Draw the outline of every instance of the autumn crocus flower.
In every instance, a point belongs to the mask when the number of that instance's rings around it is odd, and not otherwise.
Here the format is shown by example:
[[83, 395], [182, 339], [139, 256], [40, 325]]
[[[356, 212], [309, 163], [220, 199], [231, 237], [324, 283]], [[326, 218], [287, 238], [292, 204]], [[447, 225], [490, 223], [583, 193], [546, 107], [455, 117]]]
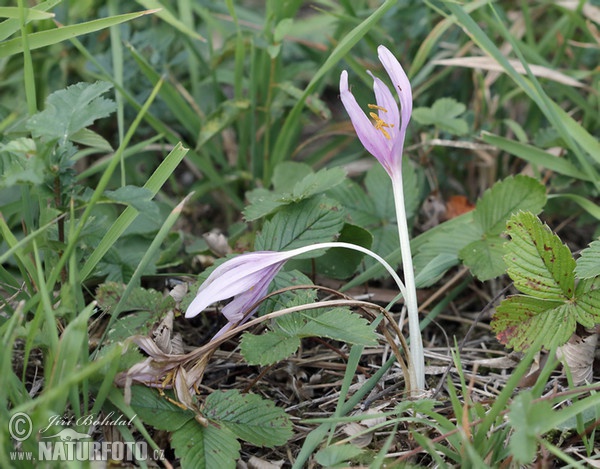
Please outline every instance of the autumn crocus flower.
[[407, 294], [403, 294], [408, 314], [411, 352], [411, 383], [416, 383], [415, 394], [424, 389], [424, 357], [419, 323], [418, 308], [410, 242], [404, 202], [402, 171], [402, 156], [406, 131], [412, 112], [412, 89], [407, 76], [399, 62], [387, 48], [381, 45], [378, 49], [378, 56], [389, 77], [399, 99], [400, 107], [391, 91], [383, 81], [368, 72], [373, 78], [376, 104], [368, 104], [370, 119], [357, 102], [349, 88], [347, 71], [343, 71], [340, 78], [340, 98], [351, 120], [357, 135], [366, 150], [378, 160], [390, 176], [392, 183], [405, 282]]
[[368, 104], [370, 119], [364, 112], [349, 89], [347, 72], [343, 70], [340, 80], [340, 97], [349, 115], [358, 137], [363, 145], [382, 165], [393, 179], [401, 173], [402, 156], [406, 131], [412, 112], [412, 92], [410, 83], [401, 65], [388, 49], [380, 45], [378, 49], [379, 58], [390, 78], [401, 103], [400, 110], [395, 98], [385, 83], [368, 71], [373, 78], [376, 104]]
[[394, 279], [402, 293], [406, 296], [406, 291], [402, 282], [392, 267], [381, 257], [367, 249], [353, 244], [340, 242], [330, 242], [311, 245], [288, 251], [279, 252], [273, 251], [260, 251], [242, 254], [225, 262], [217, 267], [213, 271], [200, 287], [195, 298], [190, 304], [185, 314], [186, 318], [194, 317], [204, 310], [211, 304], [231, 298], [233, 299], [221, 311], [228, 320], [228, 324], [217, 333], [216, 337], [220, 336], [238, 322], [246, 320], [255, 312], [257, 303], [266, 296], [269, 285], [286, 261], [294, 257], [307, 252], [335, 247], [352, 249], [371, 256], [382, 264]]

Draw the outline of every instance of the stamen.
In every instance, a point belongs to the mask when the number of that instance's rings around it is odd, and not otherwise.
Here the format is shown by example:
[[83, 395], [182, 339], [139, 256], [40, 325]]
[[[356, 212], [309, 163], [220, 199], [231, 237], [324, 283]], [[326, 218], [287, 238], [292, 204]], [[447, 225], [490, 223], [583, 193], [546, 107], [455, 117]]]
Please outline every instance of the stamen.
[[[390, 128], [394, 127], [394, 124], [389, 124], [380, 118], [378, 114], [374, 112], [370, 112], [369, 114], [374, 121], [374, 125], [377, 130], [381, 131], [385, 138], [389, 140], [391, 139], [391, 135], [387, 132], [386, 128]], [[376, 105], [370, 104], [367, 106], [371, 109], [376, 109], [387, 113], [387, 109]]]
[[381, 106], [376, 105], [372, 104], [368, 104], [368, 108], [370, 109], [374, 109], [382, 111], [387, 113], [388, 111], [387, 109]]

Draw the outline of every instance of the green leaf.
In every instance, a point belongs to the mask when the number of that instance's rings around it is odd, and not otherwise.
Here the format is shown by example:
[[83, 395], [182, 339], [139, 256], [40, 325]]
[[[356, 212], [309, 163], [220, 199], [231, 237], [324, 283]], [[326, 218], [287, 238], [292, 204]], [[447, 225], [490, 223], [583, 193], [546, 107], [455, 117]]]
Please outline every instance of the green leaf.
[[341, 183], [345, 179], [346, 175], [345, 171], [341, 168], [336, 168], [328, 169], [324, 168], [316, 173], [306, 175], [303, 179], [294, 185], [292, 192], [292, 199], [295, 201], [307, 198], [313, 195], [321, 193]]
[[473, 212], [473, 221], [480, 232], [479, 239], [470, 243], [462, 248], [459, 253], [459, 257], [478, 279], [482, 281], [494, 278], [504, 273], [505, 267], [502, 257], [504, 253], [503, 246], [504, 242], [499, 236], [506, 225], [506, 221], [510, 215], [518, 210], [526, 210], [538, 214], [546, 203], [545, 187], [535, 179], [525, 176], [519, 175], [515, 177], [510, 176], [487, 190], [476, 204], [476, 208]]
[[469, 244], [459, 251], [459, 256], [463, 262], [479, 280], [484, 281], [500, 276], [505, 272], [506, 266], [503, 260], [503, 256], [505, 252], [503, 246], [506, 240], [498, 236], [491, 236], [491, 237], [474, 241]]
[[152, 426], [158, 429], [173, 432], [181, 428], [187, 423], [191, 421], [197, 424], [194, 419], [195, 415], [189, 410], [181, 408], [170, 402], [164, 396], [160, 396], [156, 390], [143, 386], [136, 386], [131, 387], [131, 406], [144, 423]]
[[270, 214], [280, 207], [287, 205], [292, 202], [283, 195], [279, 193], [273, 192], [263, 188], [256, 188], [246, 193], [246, 197], [248, 201], [248, 205], [243, 210], [243, 215], [246, 221], [254, 221]]
[[421, 107], [414, 109], [412, 115], [413, 119], [422, 125], [431, 125], [455, 135], [465, 135], [468, 131], [468, 126], [465, 120], [457, 117], [465, 112], [466, 106], [452, 98], [440, 98], [435, 102], [431, 108]]
[[181, 467], [192, 467], [200, 469], [222, 468], [227, 469], [235, 469], [241, 447], [234, 434], [226, 428], [219, 428], [212, 425], [204, 427], [195, 420], [190, 420], [171, 435], [171, 444], [180, 460]]
[[97, 133], [87, 128], [83, 128], [71, 134], [70, 138], [73, 142], [78, 143], [99, 150], [106, 152], [110, 152], [114, 151], [112, 147], [108, 141], [103, 137]]
[[36, 157], [37, 149], [33, 139], [23, 138], [19, 138], [0, 145], [0, 187], [9, 187], [23, 183], [34, 185], [43, 184], [47, 171], [43, 158]]
[[452, 256], [456, 257], [458, 264], [458, 253], [468, 244], [477, 240], [481, 237], [481, 229], [473, 222], [473, 213], [472, 211], [447, 221], [429, 230], [418, 237], [415, 241], [425, 239], [419, 245], [414, 258], [414, 263], [417, 274], [433, 261], [437, 257], [441, 255]]
[[320, 337], [326, 337], [331, 339], [358, 345], [369, 346], [377, 345], [377, 339], [375, 333], [366, 319], [359, 315], [345, 308], [334, 308], [312, 318], [298, 331], [298, 335], [302, 337], [307, 337], [311, 336]]
[[580, 257], [578, 258], [576, 263], [575, 272], [579, 278], [586, 279], [592, 278], [600, 275], [600, 240], [596, 240], [589, 244], [589, 247], [583, 250]]
[[276, 330], [274, 331], [268, 331], [259, 335], [255, 335], [247, 332], [243, 334], [240, 346], [242, 354], [247, 362], [251, 365], [258, 365], [265, 366], [273, 364], [285, 359], [297, 351], [300, 345], [300, 338], [296, 336], [292, 336]]
[[538, 336], [544, 336], [543, 346], [548, 349], [555, 345], [560, 345], [566, 342], [575, 330], [577, 313], [575, 305], [570, 305], [563, 302], [547, 300], [521, 295], [515, 295], [506, 299], [497, 307], [491, 323], [492, 329], [501, 343], [517, 351], [524, 351], [535, 341]]
[[275, 167], [272, 182], [274, 189], [274, 191], [282, 194], [287, 192], [304, 178], [314, 173], [312, 169], [308, 164], [292, 161], [287, 161], [279, 164]]
[[[345, 248], [329, 248], [326, 253], [313, 260], [291, 261], [289, 265], [308, 273], [314, 269], [326, 277], [338, 279], [346, 279], [353, 275], [365, 256], [359, 252]], [[355, 244], [370, 249], [373, 242], [373, 235], [363, 228], [354, 225], [344, 224], [337, 241]]]
[[236, 390], [216, 391], [208, 396], [205, 402], [203, 413], [208, 419], [227, 428], [239, 438], [255, 445], [271, 447], [285, 444], [292, 435], [292, 426], [289, 418], [283, 409], [276, 407], [272, 401], [266, 400], [255, 394], [242, 394]]
[[475, 222], [485, 235], [499, 235], [505, 230], [506, 222], [510, 215], [520, 210], [527, 211], [537, 214], [542, 210], [546, 202], [545, 186], [535, 179], [527, 176], [518, 175], [514, 177], [511, 176], [496, 184], [485, 192], [477, 204], [473, 216]]
[[390, 178], [384, 168], [380, 164], [375, 164], [367, 173], [365, 179], [365, 186], [368, 193], [373, 201], [375, 209], [375, 213], [380, 220], [395, 220], [396, 216], [392, 186]]
[[522, 292], [538, 298], [556, 301], [561, 301], [572, 298], [574, 294], [574, 274], [575, 262], [568, 247], [564, 245], [556, 235], [532, 213], [522, 212], [511, 217], [507, 224], [507, 232], [512, 239], [507, 245], [507, 253], [504, 259], [508, 266], [508, 273], [518, 289]]
[[86, 83], [79, 83], [62, 90], [57, 91], [48, 96], [46, 103], [46, 109], [32, 116], [27, 123], [27, 127], [34, 137], [44, 137], [50, 140], [58, 139], [61, 144], [66, 142], [73, 134], [90, 125], [96, 120], [108, 116], [117, 108], [113, 101], [100, 97], [113, 86], [106, 82], [97, 82], [92, 84]]
[[[343, 215], [339, 205], [330, 199], [323, 197], [309, 199], [289, 206], [275, 214], [272, 219], [265, 223], [261, 232], [256, 238], [255, 245], [255, 250], [265, 250], [284, 251], [317, 243], [331, 241], [339, 234], [343, 225]], [[311, 257], [315, 256], [316, 251], [307, 254]]]
[[294, 162], [289, 162], [278, 165], [274, 177], [274, 192], [261, 188], [254, 189], [245, 194], [250, 204], [242, 211], [246, 220], [251, 221], [261, 218], [272, 213], [280, 207], [312, 197], [340, 184], [345, 180], [345, 173], [341, 168], [323, 169], [314, 174], [308, 165]]
[[523, 465], [529, 464], [533, 461], [536, 454], [538, 445], [537, 441], [546, 425], [544, 424], [548, 417], [553, 411], [551, 404], [546, 400], [534, 402], [532, 392], [527, 390], [519, 393], [510, 405], [509, 415], [509, 420], [514, 431], [511, 437], [509, 445], [511, 453], [514, 457], [516, 462]]
[[497, 308], [491, 323], [492, 329], [497, 335], [499, 341], [519, 351], [528, 348], [538, 337], [542, 336], [542, 346], [548, 348], [565, 343], [574, 332], [577, 322], [585, 327], [591, 327], [600, 321], [600, 293], [595, 282], [584, 280], [580, 281], [575, 291], [574, 261], [569, 250], [556, 235], [533, 214], [524, 211], [513, 216], [506, 225], [512, 240], [506, 245], [507, 254], [503, 257], [508, 267], [508, 273], [518, 289], [527, 295], [518, 295], [507, 298]]
[[[353, 275], [363, 259], [365, 255], [356, 251], [344, 248], [331, 248], [323, 255], [314, 260], [316, 269], [321, 275], [336, 279], [346, 279]], [[355, 225], [344, 224], [337, 241], [341, 242], [345, 242], [361, 246], [369, 249], [373, 242], [373, 236], [367, 230]]]
[[380, 219], [376, 214], [374, 201], [358, 184], [350, 179], [346, 179], [343, 183], [328, 191], [327, 195], [342, 203], [348, 215], [349, 220], [352, 224], [364, 227], [368, 227], [375, 226], [380, 223]]
[[120, 187], [114, 191], [105, 191], [105, 196], [112, 201], [131, 206], [140, 212], [157, 218], [160, 215], [158, 207], [155, 202], [152, 201], [154, 194], [147, 188], [129, 185]]

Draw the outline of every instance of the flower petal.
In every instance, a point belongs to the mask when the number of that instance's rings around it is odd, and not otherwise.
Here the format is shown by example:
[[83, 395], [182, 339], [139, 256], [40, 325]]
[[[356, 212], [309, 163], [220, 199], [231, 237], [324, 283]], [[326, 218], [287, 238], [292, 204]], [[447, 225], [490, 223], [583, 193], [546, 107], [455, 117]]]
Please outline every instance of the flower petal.
[[376, 77], [370, 72], [368, 72], [374, 80], [374, 89], [377, 105], [387, 110], [387, 112], [380, 110], [379, 113], [379, 117], [391, 127], [384, 129], [390, 134], [390, 139], [388, 142], [388, 147], [391, 147], [400, 130], [400, 116], [397, 102], [387, 86], [383, 81]]
[[392, 53], [384, 46], [380, 45], [378, 48], [378, 55], [381, 62], [389, 75], [399, 97], [401, 105], [401, 130], [405, 131], [408, 125], [412, 112], [412, 90], [410, 82], [400, 63]]
[[266, 269], [261, 272], [262, 276], [259, 280], [253, 287], [238, 295], [222, 309], [222, 314], [231, 322], [236, 322], [242, 319], [242, 315], [247, 312], [249, 317], [254, 311], [248, 311], [249, 308], [266, 296], [270, 284], [283, 265], [283, 261]]
[[344, 70], [341, 75], [340, 80], [340, 97], [345, 108], [351, 120], [359, 139], [363, 145], [384, 167], [387, 165], [390, 149], [384, 136], [380, 131], [376, 130], [372, 123], [363, 111], [350, 91], [348, 85], [348, 79], [347, 72]]
[[201, 285], [195, 298], [186, 310], [185, 318], [194, 317], [211, 304], [229, 298], [236, 296], [254, 287], [265, 275], [264, 270], [274, 265], [283, 263], [290, 257], [289, 252], [279, 252], [263, 251], [243, 254], [231, 259], [218, 266]]

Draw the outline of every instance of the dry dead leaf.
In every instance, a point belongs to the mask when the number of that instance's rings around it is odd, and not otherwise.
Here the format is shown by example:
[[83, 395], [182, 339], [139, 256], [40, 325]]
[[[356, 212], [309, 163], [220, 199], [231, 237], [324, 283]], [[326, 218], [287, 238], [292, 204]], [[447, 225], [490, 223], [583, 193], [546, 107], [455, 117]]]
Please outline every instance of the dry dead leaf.
[[568, 342], [558, 348], [557, 353], [558, 358], [569, 368], [575, 385], [593, 382], [593, 364], [595, 356], [595, 352], [598, 342], [598, 333], [593, 333], [586, 337], [581, 337], [575, 334], [570, 338]]
[[[367, 427], [360, 424], [356, 422], [350, 422], [343, 427], [343, 431], [347, 436], [351, 438], [351, 443], [360, 448], [364, 448], [370, 444], [373, 438], [373, 433], [369, 431]], [[358, 435], [355, 437], [353, 436]]]
[[[453, 58], [437, 60], [432, 63], [437, 65], [454, 66], [476, 69], [480, 69], [496, 72], [503, 72], [504, 70], [500, 64], [490, 57], [460, 57], [458, 58]], [[534, 76], [545, 78], [573, 87], [583, 87], [582, 83], [562, 73], [543, 66], [529, 64], [529, 68]], [[520, 74], [525, 75], [526, 71], [520, 61], [512, 59], [507, 60], [515, 70]]]

